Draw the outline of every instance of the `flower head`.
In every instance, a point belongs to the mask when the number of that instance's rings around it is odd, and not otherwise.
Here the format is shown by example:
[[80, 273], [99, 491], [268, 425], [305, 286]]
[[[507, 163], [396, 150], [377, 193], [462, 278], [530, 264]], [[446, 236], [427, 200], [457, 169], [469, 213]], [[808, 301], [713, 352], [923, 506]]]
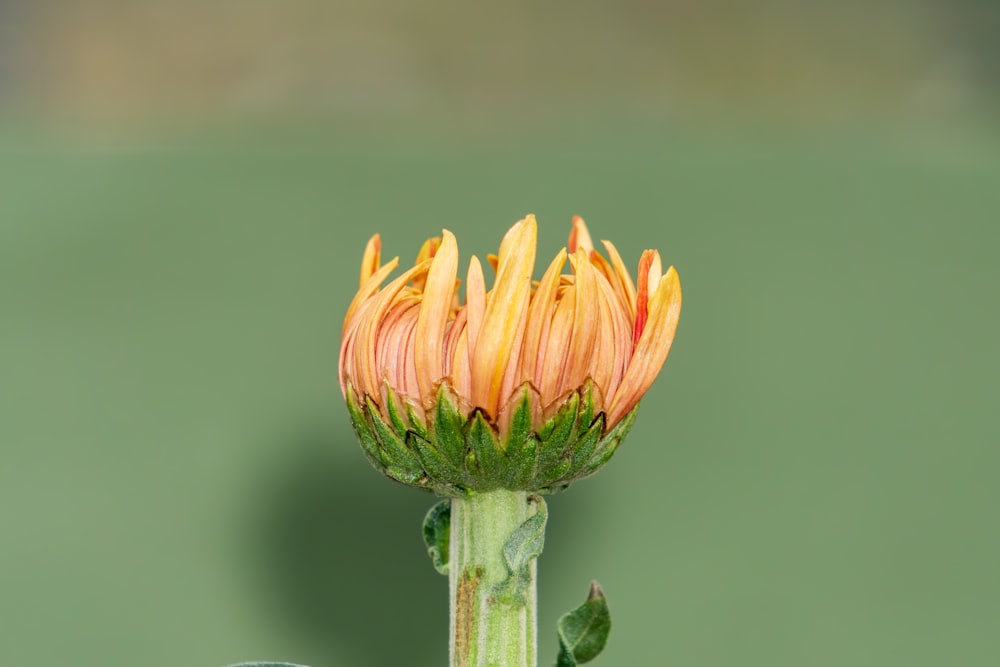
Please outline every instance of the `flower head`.
[[[455, 236], [446, 230], [423, 245], [413, 267], [383, 287], [399, 258], [381, 264], [381, 237], [373, 235], [363, 255], [359, 287], [345, 318], [340, 356], [340, 383], [362, 446], [373, 465], [392, 479], [447, 495], [501, 488], [536, 491], [554, 491], [594, 472], [608, 461], [631, 426], [638, 403], [659, 372], [671, 347], [681, 308], [680, 282], [672, 266], [664, 274], [658, 251], [646, 249], [639, 262], [637, 279], [634, 283], [614, 245], [604, 240], [608, 260], [595, 249], [582, 218], [574, 217], [568, 247], [559, 251], [537, 283], [532, 280], [538, 228], [532, 214], [515, 224], [502, 239], [498, 255], [487, 257], [497, 276], [488, 291], [480, 259], [472, 255], [466, 274], [463, 302], [459, 295], [458, 250]], [[572, 273], [562, 273], [568, 261]]]

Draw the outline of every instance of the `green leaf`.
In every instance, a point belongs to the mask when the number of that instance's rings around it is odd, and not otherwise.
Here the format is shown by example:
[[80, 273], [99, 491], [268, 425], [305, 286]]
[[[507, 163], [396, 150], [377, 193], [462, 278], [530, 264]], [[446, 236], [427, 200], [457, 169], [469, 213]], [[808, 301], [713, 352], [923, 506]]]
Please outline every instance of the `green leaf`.
[[246, 662], [230, 665], [227, 667], [305, 667], [307, 666], [292, 663], [276, 662]]
[[575, 667], [579, 664], [591, 661], [602, 652], [606, 644], [611, 624], [610, 614], [605, 596], [599, 584], [595, 580], [592, 585], [586, 602], [577, 608], [561, 617], [558, 623], [558, 634], [560, 645], [557, 667]]
[[439, 390], [435, 411], [433, 425], [433, 441], [440, 453], [456, 468], [461, 468], [465, 458], [465, 438], [463, 432], [464, 418], [451, 401], [446, 385], [442, 384]]
[[547, 518], [547, 508], [544, 500], [537, 496], [532, 496], [531, 501], [537, 505], [536, 512], [521, 524], [507, 539], [503, 547], [503, 556], [507, 566], [512, 571], [517, 571], [527, 566], [532, 559], [536, 558], [542, 553], [544, 546], [545, 529]]
[[446, 499], [437, 503], [428, 511], [423, 524], [423, 537], [429, 553], [435, 568], [440, 574], [447, 575], [449, 570], [449, 549], [451, 501]]

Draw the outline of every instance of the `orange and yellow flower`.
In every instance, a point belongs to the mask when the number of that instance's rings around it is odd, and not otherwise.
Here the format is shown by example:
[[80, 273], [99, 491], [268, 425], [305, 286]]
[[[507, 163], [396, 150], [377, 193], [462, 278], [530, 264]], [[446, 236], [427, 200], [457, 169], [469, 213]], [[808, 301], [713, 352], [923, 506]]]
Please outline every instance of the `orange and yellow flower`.
[[[556, 255], [538, 282], [532, 281], [536, 251], [537, 223], [531, 214], [514, 225], [503, 238], [498, 255], [487, 257], [497, 276], [488, 291], [480, 259], [472, 255], [466, 274], [463, 303], [460, 294], [458, 244], [448, 230], [424, 244], [413, 267], [383, 287], [399, 258], [381, 264], [381, 240], [377, 234], [369, 241], [362, 260], [360, 287], [346, 313], [340, 357], [340, 383], [365, 452], [378, 470], [400, 481], [451, 495], [493, 488], [554, 490], [594, 471], [609, 459], [632, 422], [636, 405], [657, 376], [670, 350], [680, 315], [681, 287], [673, 266], [663, 273], [659, 252], [648, 249], [642, 254], [635, 284], [613, 243], [603, 241], [608, 260], [595, 249], [582, 218], [574, 217], [568, 245]], [[572, 274], [562, 273], [568, 260]]]

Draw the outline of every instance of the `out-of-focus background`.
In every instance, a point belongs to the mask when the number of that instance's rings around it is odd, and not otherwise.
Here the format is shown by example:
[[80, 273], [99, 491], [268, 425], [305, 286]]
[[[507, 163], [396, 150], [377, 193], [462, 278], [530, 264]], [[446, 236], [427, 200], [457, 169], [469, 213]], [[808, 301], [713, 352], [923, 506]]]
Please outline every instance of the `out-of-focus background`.
[[335, 379], [341, 315], [354, 291], [363, 242], [379, 230], [388, 256], [414, 257], [422, 240], [446, 226], [457, 234], [464, 257], [493, 251], [506, 227], [529, 211], [539, 215], [543, 258], [564, 244], [571, 214], [582, 213], [597, 238], [611, 238], [633, 266], [644, 247], [657, 247], [682, 275], [686, 301], [676, 345], [626, 447], [603, 473], [551, 499], [548, 544], [540, 561], [542, 665], [555, 660], [557, 617], [581, 601], [594, 577], [609, 594], [615, 626], [602, 665], [885, 667], [1000, 665], [1000, 590], [997, 253], [1000, 242], [1000, 5], [990, 0], [558, 2], [493, 3], [308, 0], [216, 2], [4, 0], [0, 5], [0, 665], [215, 666], [246, 659], [280, 658], [322, 667], [446, 664], [447, 590], [424, 553], [419, 524], [432, 498], [381, 479], [368, 467], [354, 441]]

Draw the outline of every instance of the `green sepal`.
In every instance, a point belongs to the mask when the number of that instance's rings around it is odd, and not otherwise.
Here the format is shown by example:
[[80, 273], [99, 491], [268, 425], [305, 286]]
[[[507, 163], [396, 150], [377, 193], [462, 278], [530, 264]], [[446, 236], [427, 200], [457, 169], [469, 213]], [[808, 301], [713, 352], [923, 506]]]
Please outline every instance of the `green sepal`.
[[578, 394], [574, 392], [556, 414], [544, 425], [539, 434], [541, 445], [539, 453], [538, 469], [540, 473], [546, 471], [559, 464], [567, 448], [571, 443], [579, 411], [580, 398]]
[[396, 434], [385, 422], [382, 417], [378, 405], [368, 396], [366, 400], [368, 416], [376, 437], [388, 458], [387, 464], [400, 468], [416, 471], [421, 469], [420, 461]]
[[502, 442], [495, 426], [479, 408], [467, 418], [459, 411], [450, 388], [445, 383], [440, 386], [436, 405], [428, 411], [429, 426], [416, 415], [414, 405], [386, 387], [384, 411], [370, 395], [361, 401], [352, 388], [347, 390], [347, 405], [356, 434], [366, 457], [376, 470], [397, 481], [445, 496], [459, 496], [501, 488], [542, 493], [554, 493], [565, 489], [573, 482], [593, 474], [610, 460], [635, 422], [637, 406], [606, 434], [602, 433], [606, 419], [605, 413], [595, 413], [594, 397], [598, 391], [589, 380], [578, 392], [570, 393], [554, 415], [536, 433], [532, 432], [530, 390], [526, 385], [515, 404], [506, 439]]
[[397, 403], [398, 399], [394, 392], [391, 388], [387, 388], [386, 397], [387, 395], [387, 410], [391, 424], [395, 432], [400, 438], [405, 440], [406, 433], [410, 428], [403, 416], [399, 411]]
[[587, 600], [580, 606], [560, 618], [557, 629], [560, 645], [560, 649], [556, 667], [573, 667], [591, 661], [601, 653], [605, 647], [611, 626], [610, 614], [605, 595], [598, 583], [593, 581]]
[[604, 413], [601, 413], [586, 432], [585, 431], [575, 444], [572, 453], [571, 464], [568, 475], [574, 478], [583, 468], [589, 461], [597, 447], [603, 433], [605, 420]]
[[511, 418], [507, 440], [502, 445], [509, 458], [513, 458], [517, 455], [511, 452], [519, 452], [532, 434], [532, 422], [531, 407], [527, 384], [521, 391], [521, 396]]
[[365, 412], [357, 402], [357, 398], [353, 390], [349, 389], [347, 393], [347, 404], [352, 424], [359, 442], [366, 457], [373, 466], [380, 472], [385, 473], [389, 460], [382, 451]]
[[447, 499], [437, 503], [428, 511], [423, 523], [423, 537], [435, 569], [441, 574], [445, 575], [449, 574], [449, 547], [450, 531], [451, 501]]
[[547, 507], [541, 496], [531, 496], [528, 500], [536, 505], [536, 512], [522, 523], [505, 541], [502, 551], [504, 562], [508, 570], [508, 577], [494, 588], [494, 594], [497, 599], [512, 604], [525, 604], [528, 588], [531, 581], [531, 562], [541, 555], [544, 547], [545, 529], [547, 518]]
[[422, 488], [428, 487], [424, 482], [428, 479], [423, 470], [418, 471], [394, 466], [389, 466], [383, 471], [383, 474], [398, 482], [411, 486]]
[[587, 476], [595, 472], [606, 464], [612, 457], [624, 439], [630, 431], [636, 419], [638, 411], [638, 404], [599, 442], [594, 454], [581, 471], [581, 476]]
[[470, 450], [467, 459], [467, 465], [476, 483], [475, 489], [481, 491], [491, 490], [499, 487], [506, 465], [506, 460], [500, 450], [500, 446], [494, 430], [488, 423], [480, 410], [476, 410], [470, 421], [467, 438]]
[[[556, 482], [566, 477], [572, 465], [572, 457], [567, 455], [554, 466], [551, 467], [543, 473], [539, 473], [535, 480], [535, 484], [541, 488], [548, 490]], [[566, 487], [561, 487], [556, 490], [561, 490]]]
[[449, 462], [454, 468], [460, 468], [464, 465], [466, 445], [462, 427], [466, 421], [451, 400], [446, 384], [442, 383], [438, 393], [434, 414], [432, 429], [432, 439], [438, 450]]
[[512, 452], [507, 461], [503, 487], [517, 489], [527, 489], [531, 486], [537, 470], [539, 442], [533, 434], [529, 434], [528, 438], [519, 448], [517, 452]]
[[406, 406], [407, 416], [410, 423], [408, 430], [413, 432], [426, 440], [430, 440], [430, 435], [426, 426], [417, 414], [411, 405], [407, 401]]
[[431, 485], [437, 492], [438, 487], [449, 487], [462, 484], [464, 480], [464, 475], [440, 454], [433, 445], [411, 431], [407, 435], [406, 443], [417, 455], [424, 469], [433, 481]]
[[587, 380], [584, 385], [581, 395], [581, 401], [579, 417], [576, 431], [578, 434], [583, 431], [589, 429], [594, 418], [594, 388], [592, 380]]

